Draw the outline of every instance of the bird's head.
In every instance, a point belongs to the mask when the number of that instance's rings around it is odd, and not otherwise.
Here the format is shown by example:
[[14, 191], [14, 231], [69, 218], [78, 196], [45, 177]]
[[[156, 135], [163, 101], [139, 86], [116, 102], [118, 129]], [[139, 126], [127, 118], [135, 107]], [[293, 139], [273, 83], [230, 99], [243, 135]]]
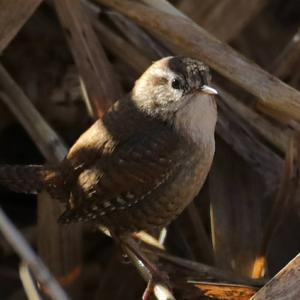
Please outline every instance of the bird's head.
[[216, 90], [209, 86], [211, 81], [211, 76], [208, 67], [203, 63], [194, 59], [183, 57], [166, 57], [152, 64], [136, 82], [132, 94], [135, 102], [146, 112], [153, 115], [164, 115], [166, 118], [171, 117], [179, 110], [189, 103], [189, 101], [196, 96], [201, 102], [201, 95], [206, 100], [208, 95], [211, 100], [213, 95], [217, 94]]
[[216, 106], [214, 96], [218, 92], [210, 86], [211, 78], [208, 66], [197, 60], [185, 57], [166, 57], [152, 64], [136, 82], [132, 94], [132, 99], [141, 111], [151, 116], [160, 118], [180, 127], [185, 127], [193, 132], [197, 129], [214, 131], [216, 120]]

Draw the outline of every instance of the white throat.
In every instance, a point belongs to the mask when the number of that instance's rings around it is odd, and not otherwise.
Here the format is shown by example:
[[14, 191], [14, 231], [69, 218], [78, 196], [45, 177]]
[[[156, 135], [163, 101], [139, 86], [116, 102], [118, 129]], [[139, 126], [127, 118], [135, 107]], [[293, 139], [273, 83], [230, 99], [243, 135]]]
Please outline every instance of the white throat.
[[214, 144], [214, 134], [217, 117], [217, 111], [215, 101], [212, 96], [208, 95], [199, 94], [197, 95], [193, 95], [187, 104], [179, 110], [177, 111], [175, 119], [175, 125], [176, 129], [180, 131], [183, 135], [188, 137], [195, 143], [202, 146], [207, 146], [212, 143]]

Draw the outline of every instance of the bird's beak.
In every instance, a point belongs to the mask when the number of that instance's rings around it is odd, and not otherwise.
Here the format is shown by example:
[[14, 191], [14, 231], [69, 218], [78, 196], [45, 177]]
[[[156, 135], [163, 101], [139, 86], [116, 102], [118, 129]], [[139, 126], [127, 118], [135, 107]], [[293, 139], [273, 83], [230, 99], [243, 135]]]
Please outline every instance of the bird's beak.
[[201, 87], [201, 91], [205, 93], [213, 95], [217, 95], [218, 93], [219, 92], [215, 89], [207, 85], [202, 85]]

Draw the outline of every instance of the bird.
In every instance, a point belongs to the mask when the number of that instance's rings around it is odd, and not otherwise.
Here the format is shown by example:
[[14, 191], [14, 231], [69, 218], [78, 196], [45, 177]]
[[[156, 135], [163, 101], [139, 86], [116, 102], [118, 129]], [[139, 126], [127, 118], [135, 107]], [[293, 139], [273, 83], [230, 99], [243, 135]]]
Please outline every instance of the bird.
[[179, 56], [169, 56], [154, 62], [141, 76], [136, 82], [131, 92], [123, 98], [115, 102], [102, 119], [98, 119], [93, 125], [82, 134], [70, 149], [64, 160], [56, 165], [0, 165], [0, 184], [17, 192], [30, 193], [38, 193], [45, 189], [54, 198], [64, 204], [65, 209], [57, 221], [64, 224], [80, 222], [90, 222], [104, 226], [115, 236], [123, 236], [143, 230], [148, 231], [166, 226], [179, 215], [198, 193], [203, 185], [210, 169], [215, 151], [215, 140], [214, 135], [217, 118], [217, 110], [215, 98], [216, 90], [210, 86], [211, 80], [210, 70], [207, 65], [195, 59]]
[[46, 190], [53, 199], [60, 201], [64, 206], [64, 212], [58, 217], [58, 222], [65, 224], [80, 222], [89, 222], [106, 229], [124, 250], [124, 245], [140, 259], [151, 275], [142, 299], [149, 299], [154, 289], [155, 282], [164, 282], [168, 286], [168, 276], [157, 269], [129, 238], [133, 233], [141, 231], [150, 231], [163, 228], [176, 218], [201, 190], [212, 164], [215, 150], [215, 128], [217, 120], [216, 90], [210, 86], [211, 78], [209, 67], [202, 62], [191, 58], [179, 56], [169, 56], [154, 62], [140, 77], [129, 94], [115, 102], [102, 118], [98, 120], [78, 138], [64, 159], [56, 165], [0, 165], [0, 184], [16, 192], [35, 194]]

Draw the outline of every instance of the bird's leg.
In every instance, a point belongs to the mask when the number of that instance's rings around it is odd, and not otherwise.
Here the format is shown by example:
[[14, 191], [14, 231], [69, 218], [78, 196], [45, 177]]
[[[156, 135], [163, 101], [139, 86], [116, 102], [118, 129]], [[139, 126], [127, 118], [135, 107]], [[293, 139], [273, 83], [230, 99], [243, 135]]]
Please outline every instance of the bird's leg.
[[131, 260], [138, 269], [143, 277], [148, 283], [143, 295], [143, 300], [148, 300], [153, 293], [156, 286], [161, 286], [167, 289], [171, 289], [168, 275], [164, 272], [160, 270], [149, 260], [147, 256], [143, 254], [135, 241], [130, 237], [126, 237], [121, 240], [122, 247]]

